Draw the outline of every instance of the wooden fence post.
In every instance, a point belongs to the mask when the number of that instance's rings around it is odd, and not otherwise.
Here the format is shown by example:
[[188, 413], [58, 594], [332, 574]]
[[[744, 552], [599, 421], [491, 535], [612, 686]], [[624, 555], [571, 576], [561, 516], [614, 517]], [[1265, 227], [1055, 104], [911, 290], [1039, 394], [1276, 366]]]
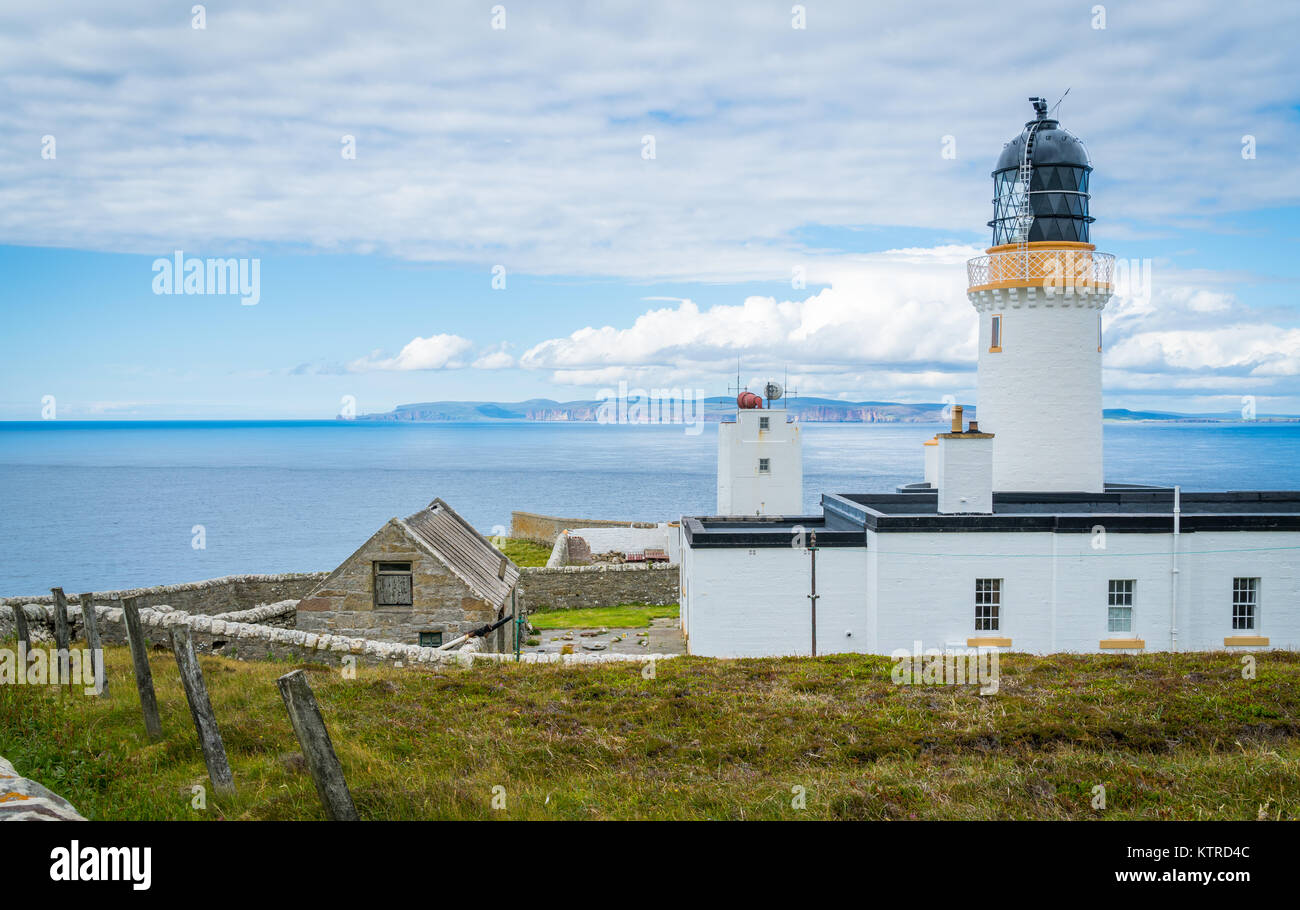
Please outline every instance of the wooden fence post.
[[147, 645], [142, 628], [135, 597], [128, 597], [123, 602], [123, 610], [132, 657], [133, 666], [147, 733], [151, 740], [157, 741], [162, 738], [162, 730], [148, 656]]
[[98, 691], [99, 697], [109, 697], [109, 687], [106, 667], [103, 660], [102, 646], [97, 621], [97, 616], [93, 603], [93, 595], [89, 593], [83, 593], [80, 597], [80, 603], [82, 611], [87, 645], [91, 653], [92, 665], [94, 669], [94, 677]]
[[[12, 607], [15, 617], [16, 635], [24, 653], [30, 655], [31, 649], [31, 638], [24, 607], [23, 605], [17, 604]], [[25, 665], [19, 668], [25, 672], [26, 668]]]
[[357, 821], [359, 817], [317, 703], [303, 670], [295, 670], [277, 679], [277, 684], [289, 714], [294, 731], [303, 749], [303, 753], [328, 819], [338, 821]]
[[66, 597], [61, 587], [55, 587], [50, 589], [54, 599], [55, 636], [57, 653], [57, 661], [59, 676], [59, 685], [65, 685], [69, 683], [70, 669], [70, 631], [68, 618]]
[[226, 753], [193, 644], [191, 631], [188, 626], [174, 626], [171, 630], [171, 640], [182, 682], [203, 753], [210, 779], [216, 792], [223, 795], [233, 794], [235, 787]]

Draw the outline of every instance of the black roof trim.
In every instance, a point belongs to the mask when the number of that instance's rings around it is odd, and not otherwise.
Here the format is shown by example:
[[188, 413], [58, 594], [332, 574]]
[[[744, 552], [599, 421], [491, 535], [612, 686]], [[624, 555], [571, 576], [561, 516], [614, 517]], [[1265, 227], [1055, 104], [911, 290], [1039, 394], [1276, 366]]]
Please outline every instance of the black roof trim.
[[[937, 492], [920, 490], [890, 494], [823, 494], [823, 508], [846, 518], [858, 515], [865, 529], [878, 532], [1047, 531], [1059, 533], [1090, 533], [1098, 525], [1113, 533], [1166, 533], [1172, 530], [1173, 489], [1132, 485], [1109, 485], [1105, 493], [1066, 492], [1056, 493], [1022, 492], [994, 493], [994, 514], [953, 515], [937, 513]], [[1180, 496], [1180, 532], [1300, 530], [1300, 491], [1229, 491], [1185, 493]]]
[[866, 534], [861, 525], [853, 526], [828, 527], [825, 516], [783, 517], [757, 516], [733, 517], [729, 516], [711, 516], [707, 517], [683, 517], [682, 524], [689, 546], [693, 548], [790, 548], [800, 528], [810, 535], [815, 532], [818, 548], [849, 548], [866, 546]]
[[[1104, 493], [1067, 492], [1053, 493], [1021, 492], [995, 493], [993, 514], [938, 514], [936, 491], [916, 487], [905, 493], [822, 494], [822, 516], [717, 516], [682, 519], [688, 543], [693, 548], [789, 548], [798, 529], [816, 533], [819, 547], [867, 547], [866, 532], [1038, 532], [1091, 534], [1099, 525], [1109, 533], [1170, 534], [1173, 526], [1173, 488], [1109, 483]], [[1300, 531], [1300, 491], [1270, 491], [1184, 492], [1180, 498], [1180, 531], [1186, 533], [1221, 531]]]

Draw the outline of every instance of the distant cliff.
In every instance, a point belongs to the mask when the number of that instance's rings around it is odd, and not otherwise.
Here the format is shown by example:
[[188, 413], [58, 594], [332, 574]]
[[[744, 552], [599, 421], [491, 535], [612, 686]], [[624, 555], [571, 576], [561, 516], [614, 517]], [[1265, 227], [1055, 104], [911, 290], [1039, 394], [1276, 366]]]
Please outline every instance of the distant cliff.
[[[614, 404], [596, 400], [584, 400], [563, 402], [547, 399], [533, 399], [520, 402], [470, 402], [450, 401], [403, 404], [388, 412], [362, 415], [356, 420], [388, 422], [479, 422], [504, 420], [554, 422], [598, 422], [603, 407], [607, 415], [613, 412]], [[883, 423], [936, 423], [946, 421], [944, 403], [910, 404], [887, 402], [854, 402], [817, 398], [797, 398], [778, 403], [778, 410], [784, 404], [789, 414], [802, 421], [815, 422]], [[707, 422], [718, 422], [735, 414], [735, 401], [729, 397], [712, 397], [703, 401], [703, 419]], [[697, 413], [694, 401], [688, 403], [686, 414], [693, 419]], [[974, 416], [974, 408], [967, 407], [966, 416]], [[634, 398], [629, 404], [635, 408], [637, 403]]]
[[[568, 422], [598, 422], [602, 407], [608, 415], [614, 405], [599, 400], [557, 401], [549, 399], [532, 399], [519, 402], [483, 402], [449, 401], [403, 404], [388, 412], [360, 415], [355, 420], [379, 422], [482, 422], [505, 421]], [[847, 423], [947, 423], [944, 403], [907, 403], [872, 401], [855, 402], [832, 399], [804, 397], [778, 403], [778, 410], [783, 404], [791, 416], [806, 422]], [[1104, 419], [1115, 421], [1206, 422], [1241, 422], [1241, 416], [1234, 412], [1204, 414], [1108, 409], [1103, 412]], [[734, 398], [720, 396], [704, 399], [704, 422], [717, 422], [731, 417], [735, 410]], [[1255, 422], [1300, 422], [1300, 417], [1289, 415], [1261, 415]], [[964, 417], [978, 419], [977, 408], [966, 404]], [[691, 401], [687, 416], [695, 420], [695, 403]]]

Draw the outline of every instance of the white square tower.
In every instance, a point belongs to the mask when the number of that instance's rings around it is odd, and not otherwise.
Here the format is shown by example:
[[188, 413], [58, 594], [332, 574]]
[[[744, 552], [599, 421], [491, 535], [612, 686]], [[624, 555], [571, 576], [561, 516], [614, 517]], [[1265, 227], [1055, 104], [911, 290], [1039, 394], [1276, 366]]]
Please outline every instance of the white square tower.
[[801, 439], [798, 424], [783, 410], [741, 407], [737, 409], [735, 421], [720, 423], [718, 437], [717, 511], [719, 515], [799, 515], [803, 513]]

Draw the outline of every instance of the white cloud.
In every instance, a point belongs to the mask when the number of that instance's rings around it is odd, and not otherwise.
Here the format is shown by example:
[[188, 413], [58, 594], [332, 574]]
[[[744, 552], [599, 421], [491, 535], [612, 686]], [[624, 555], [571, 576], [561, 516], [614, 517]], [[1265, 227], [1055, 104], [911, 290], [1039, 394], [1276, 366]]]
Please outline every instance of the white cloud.
[[[703, 308], [688, 299], [675, 306], [648, 310], [625, 326], [587, 326], [534, 345], [519, 358], [520, 367], [549, 372], [551, 382], [580, 386], [611, 386], [621, 381], [647, 386], [695, 385], [733, 374], [738, 358], [747, 380], [787, 374], [804, 395], [897, 400], [932, 400], [942, 393], [970, 397], [975, 389], [976, 317], [966, 300], [964, 260], [980, 250], [953, 246], [907, 250], [820, 262], [809, 279], [830, 287], [797, 300], [752, 296], [737, 304]], [[1300, 331], [1253, 316], [1233, 296], [1213, 287], [1213, 276], [1197, 275], [1211, 286], [1176, 283], [1187, 276], [1161, 275], [1150, 296], [1116, 296], [1106, 308], [1106, 391], [1256, 393], [1295, 394], [1286, 378], [1300, 375]]]
[[1203, 329], [1172, 331], [1137, 332], [1112, 347], [1107, 358], [1109, 367], [1138, 371], [1167, 372], [1215, 370], [1245, 373], [1257, 377], [1270, 377], [1300, 375], [1300, 329], [1284, 329], [1271, 324], [1255, 323], [1229, 325]]
[[[261, 250], [274, 244], [442, 261], [504, 263], [513, 272], [717, 280], [783, 277], [820, 243], [790, 239], [807, 226], [894, 225], [981, 232], [989, 215], [990, 163], [1030, 113], [1024, 95], [1074, 88], [1061, 110], [1064, 124], [1086, 139], [1096, 164], [1094, 209], [1112, 236], [1196, 218], [1213, 227], [1216, 213], [1300, 202], [1300, 124], [1292, 117], [1300, 60], [1283, 36], [1296, 32], [1295, 4], [1238, 4], [1228, 16], [1214, 0], [1143, 4], [1112, 15], [1108, 30], [1092, 30], [1088, 8], [1021, 0], [988, 9], [956, 0], [916, 9], [826, 0], [812, 10], [807, 31], [791, 30], [787, 12], [769, 6], [663, 1], [650, 8], [600, 8], [576, 2], [510, 10], [508, 29], [494, 31], [484, 6], [436, 4], [385, 5], [382, 16], [362, 4], [303, 2], [268, 7], [246, 0], [209, 7], [207, 30], [190, 29], [188, 8], [157, 0], [122, 9], [83, 0], [64, 4], [31, 4], [6, 11], [0, 48], [0, 242], [152, 253], [174, 249]], [[1025, 57], [1019, 22], [1033, 22], [1035, 53], [1021, 80], [1008, 80], [1005, 62]], [[958, 158], [941, 158], [941, 136], [956, 136]], [[1258, 159], [1240, 158], [1241, 136], [1258, 141]], [[339, 155], [344, 134], [357, 137], [356, 160]], [[57, 159], [41, 158], [40, 137], [57, 139]], [[656, 159], [642, 159], [640, 139], [656, 137]]]
[[978, 249], [947, 247], [931, 250], [909, 250], [844, 259], [834, 264], [820, 264], [811, 279], [831, 286], [799, 301], [753, 296], [736, 305], [721, 305], [703, 309], [692, 301], [647, 311], [626, 328], [588, 326], [533, 346], [520, 357], [521, 367], [554, 370], [556, 381], [586, 382], [631, 368], [678, 368], [688, 366], [715, 371], [740, 358], [746, 366], [792, 364], [802, 371], [834, 371], [880, 365], [908, 365], [923, 371], [931, 364], [950, 365], [968, 363], [974, 358], [975, 320], [965, 297], [965, 274], [959, 263]]
[[504, 344], [494, 349], [483, 352], [475, 359], [472, 365], [475, 369], [491, 370], [508, 369], [516, 365], [515, 358], [506, 351]]
[[405, 345], [396, 357], [387, 358], [377, 351], [364, 358], [356, 360], [349, 364], [349, 370], [356, 372], [381, 371], [403, 371], [456, 369], [466, 366], [463, 356], [473, 348], [473, 343], [457, 335], [439, 334], [427, 338], [417, 337]]

